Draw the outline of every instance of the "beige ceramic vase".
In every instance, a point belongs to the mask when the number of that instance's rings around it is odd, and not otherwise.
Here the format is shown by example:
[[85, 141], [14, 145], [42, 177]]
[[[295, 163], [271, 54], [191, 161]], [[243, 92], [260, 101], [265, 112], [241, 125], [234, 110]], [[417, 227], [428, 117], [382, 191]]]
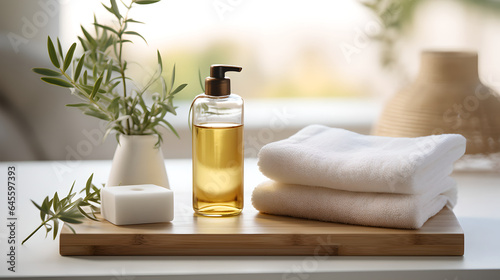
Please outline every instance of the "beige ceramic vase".
[[467, 138], [467, 147], [466, 154], [491, 154], [500, 152], [500, 96], [492, 90], [481, 83], [478, 74], [478, 58], [477, 53], [469, 52], [454, 52], [426, 51], [422, 53], [420, 71], [414, 83], [391, 98], [382, 113], [380, 118], [374, 129], [373, 134], [382, 136], [405, 137], [415, 137], [435, 134], [452, 133], [459, 133]]

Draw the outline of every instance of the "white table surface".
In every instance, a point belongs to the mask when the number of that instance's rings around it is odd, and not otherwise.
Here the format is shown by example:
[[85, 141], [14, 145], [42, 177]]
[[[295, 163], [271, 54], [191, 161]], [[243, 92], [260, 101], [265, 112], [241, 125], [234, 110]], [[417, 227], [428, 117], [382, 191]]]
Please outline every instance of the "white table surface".
[[[350, 257], [334, 256], [323, 259], [316, 259], [312, 256], [256, 256], [226, 257], [222, 256], [182, 257], [169, 256], [161, 257], [124, 256], [120, 257], [64, 257], [59, 255], [58, 240], [46, 239], [42, 230], [21, 247], [20, 242], [40, 224], [39, 211], [31, 204], [30, 199], [41, 202], [46, 195], [52, 195], [56, 190], [66, 194], [72, 182], [76, 180], [76, 188], [81, 189], [90, 174], [95, 173], [94, 182], [105, 183], [110, 167], [111, 161], [73, 161], [71, 162], [28, 162], [0, 163], [0, 218], [1, 222], [0, 265], [0, 278], [39, 278], [72, 277], [72, 279], [109, 279], [124, 280], [147, 279], [181, 279], [292, 279], [296, 280], [315, 279], [443, 279], [500, 279], [500, 174], [471, 174], [461, 173], [453, 175], [459, 185], [459, 201], [455, 211], [465, 233], [465, 255], [461, 257]], [[17, 175], [17, 261], [15, 274], [7, 270], [7, 200], [7, 166], [16, 165]], [[171, 186], [176, 195], [190, 195], [191, 183], [191, 160], [167, 160], [166, 164]], [[246, 207], [251, 207], [250, 196], [253, 187], [266, 178], [258, 171], [255, 159], [247, 159], [245, 163]], [[191, 204], [175, 206], [190, 208]]]

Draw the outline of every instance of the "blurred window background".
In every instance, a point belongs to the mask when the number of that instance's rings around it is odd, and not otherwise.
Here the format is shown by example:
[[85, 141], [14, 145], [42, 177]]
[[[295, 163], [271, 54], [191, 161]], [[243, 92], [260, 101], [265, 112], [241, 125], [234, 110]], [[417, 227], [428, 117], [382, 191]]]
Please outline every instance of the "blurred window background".
[[[318, 0], [304, 1], [276, 0], [270, 1], [220, 0], [208, 1], [200, 0], [182, 1], [166, 0], [152, 7], [146, 6], [136, 10], [132, 17], [144, 20], [147, 24], [136, 27], [147, 39], [148, 45], [139, 43], [128, 49], [130, 58], [139, 61], [150, 61], [151, 65], [155, 65], [155, 54], [150, 50], [159, 49], [165, 55], [168, 62], [177, 64], [180, 81], [186, 81], [191, 88], [179, 96], [190, 101], [201, 90], [198, 85], [198, 68], [206, 77], [210, 63], [225, 63], [243, 65], [245, 72], [233, 78], [238, 85], [237, 91], [247, 98], [309, 98], [352, 97], [381, 98], [391, 94], [418, 70], [419, 53], [421, 49], [458, 49], [479, 50], [482, 59], [480, 63], [484, 80], [492, 80], [499, 67], [493, 58], [498, 56], [497, 51], [500, 41], [497, 31], [500, 26], [500, 5], [488, 0], [472, 1], [468, 0], [430, 1], [407, 0], [403, 1], [338, 1]], [[62, 8], [60, 28], [62, 37], [67, 44], [73, 42], [76, 34], [80, 34], [80, 23], [89, 23], [94, 12], [98, 15], [107, 16], [99, 1], [81, 1], [68, 1]]]
[[[136, 28], [147, 40], [148, 44], [138, 40], [126, 49], [127, 58], [147, 67], [132, 66], [132, 75], [145, 81], [154, 70], [156, 60], [155, 49], [161, 50], [166, 65], [176, 65], [176, 81], [189, 84], [176, 100], [180, 114], [171, 120], [182, 135], [180, 140], [169, 134], [163, 147], [166, 157], [190, 157], [190, 133], [187, 124], [187, 111], [192, 98], [202, 92], [198, 76], [207, 77], [210, 64], [219, 63], [243, 66], [243, 73], [231, 74], [232, 89], [246, 100], [246, 156], [255, 156], [262, 145], [288, 136], [309, 123], [322, 123], [368, 134], [384, 101], [411, 80], [417, 74], [420, 52], [425, 49], [468, 50], [478, 51], [480, 75], [484, 83], [500, 90], [500, 35], [500, 2], [488, 0], [410, 0], [404, 1], [254, 0], [164, 0], [157, 4], [138, 8], [130, 17], [147, 23]], [[46, 36], [59, 36], [65, 49], [81, 34], [80, 23], [92, 31], [93, 14], [112, 21], [98, 0], [23, 0], [13, 1], [1, 0], [0, 39], [0, 160], [24, 160], [47, 159], [56, 160], [111, 159], [116, 144], [113, 137], [100, 144], [100, 123], [63, 105], [73, 100], [67, 91], [43, 84], [29, 68], [49, 65], [46, 48]], [[282, 121], [278, 127], [269, 124], [273, 118]], [[82, 143], [91, 143], [90, 151], [85, 150]]]

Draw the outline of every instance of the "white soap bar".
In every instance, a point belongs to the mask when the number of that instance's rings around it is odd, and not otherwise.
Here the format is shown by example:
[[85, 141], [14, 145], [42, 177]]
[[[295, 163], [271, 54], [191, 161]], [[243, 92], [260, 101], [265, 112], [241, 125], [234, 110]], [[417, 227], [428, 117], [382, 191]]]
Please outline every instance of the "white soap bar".
[[174, 216], [173, 197], [173, 191], [156, 185], [132, 185], [130, 186], [122, 186], [104, 187], [101, 191], [101, 211], [104, 218], [112, 223], [116, 225], [125, 225], [164, 222], [172, 221]]

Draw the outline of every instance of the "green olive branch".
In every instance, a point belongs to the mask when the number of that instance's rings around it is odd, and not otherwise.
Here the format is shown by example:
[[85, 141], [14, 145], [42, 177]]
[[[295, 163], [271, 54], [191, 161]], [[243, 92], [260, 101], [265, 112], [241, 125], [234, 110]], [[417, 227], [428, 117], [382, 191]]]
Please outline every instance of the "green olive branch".
[[[130, 10], [137, 5], [146, 5], [159, 2], [159, 0], [132, 0], [128, 4], [120, 1], [126, 10], [123, 16], [120, 12], [120, 8], [116, 0], [110, 0], [108, 5], [102, 5], [116, 20], [116, 26], [100, 24], [94, 15], [94, 22], [95, 34], [93, 35], [81, 26], [83, 36], [77, 37], [84, 52], [82, 56], [73, 58], [77, 44], [73, 43], [65, 55], [58, 38], [55, 45], [49, 36], [47, 42], [48, 53], [55, 70], [44, 68], [33, 68], [34, 72], [43, 76], [42, 81], [51, 84], [71, 89], [72, 93], [83, 102], [66, 105], [70, 107], [74, 107], [82, 110], [84, 114], [104, 120], [108, 122], [105, 136], [114, 131], [118, 134], [135, 135], [147, 135], [154, 134], [158, 135], [158, 144], [162, 141], [162, 137], [158, 130], [159, 126], [165, 127], [179, 137], [175, 129], [165, 118], [167, 112], [176, 115], [176, 108], [173, 104], [173, 100], [176, 94], [183, 90], [187, 85], [183, 84], [175, 87], [175, 63], [171, 75], [171, 82], [167, 85], [162, 75], [164, 69], [160, 52], [157, 50], [158, 69], [144, 87], [130, 89], [127, 85], [127, 81], [133, 81], [127, 74], [127, 61], [124, 56], [125, 43], [132, 43], [131, 37], [139, 37], [147, 43], [144, 37], [137, 32], [129, 29], [130, 25], [144, 23], [128, 17]], [[145, 101], [145, 94], [157, 81], [162, 83], [162, 94], [153, 94], [152, 103]], [[72, 74], [67, 73], [71, 67]], [[138, 83], [133, 83], [136, 88]], [[122, 90], [121, 94], [117, 91]]]
[[[28, 240], [39, 230], [44, 226], [46, 230], [46, 237], [53, 230], [53, 238], [54, 240], [57, 236], [61, 222], [65, 223], [74, 234], [75, 232], [74, 228], [69, 224], [77, 224], [82, 223], [85, 218], [98, 221], [95, 213], [99, 211], [101, 202], [100, 191], [92, 182], [93, 178], [93, 173], [88, 179], [86, 185], [81, 191], [80, 193], [85, 193], [85, 197], [75, 199], [77, 193], [72, 191], [76, 182], [74, 182], [66, 196], [60, 199], [57, 191], [52, 198], [46, 197], [45, 198], [41, 205], [38, 204], [32, 200], [32, 202], [37, 209], [39, 209], [42, 222], [30, 235], [23, 240], [21, 244], [23, 244]], [[88, 207], [91, 212], [86, 212], [82, 207]]]

